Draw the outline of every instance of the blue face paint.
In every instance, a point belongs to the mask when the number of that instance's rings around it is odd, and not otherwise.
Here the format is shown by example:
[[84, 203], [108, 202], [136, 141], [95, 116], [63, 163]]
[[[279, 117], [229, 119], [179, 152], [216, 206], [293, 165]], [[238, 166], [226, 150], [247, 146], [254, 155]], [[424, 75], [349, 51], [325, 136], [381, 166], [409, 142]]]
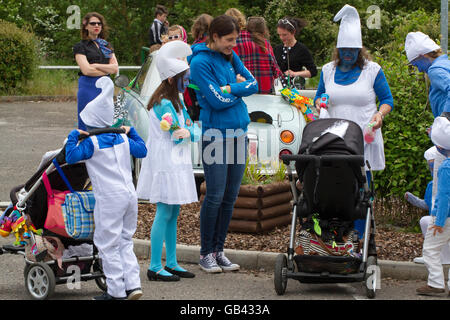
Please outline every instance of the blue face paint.
[[436, 146], [437, 149], [439, 153], [440, 153], [446, 157], [448, 157], [450, 154], [450, 150], [447, 150], [438, 146]]
[[420, 56], [411, 62], [411, 65], [417, 67], [420, 72], [426, 72], [426, 74], [428, 70], [431, 65], [431, 61], [427, 58], [423, 56]]
[[190, 72], [189, 70], [188, 70], [183, 77], [178, 79], [177, 84], [177, 88], [180, 93], [186, 92], [185, 91], [189, 84]]
[[353, 66], [356, 62], [359, 54], [360, 49], [358, 48], [338, 48], [340, 61], [341, 61], [341, 65], [347, 67]]

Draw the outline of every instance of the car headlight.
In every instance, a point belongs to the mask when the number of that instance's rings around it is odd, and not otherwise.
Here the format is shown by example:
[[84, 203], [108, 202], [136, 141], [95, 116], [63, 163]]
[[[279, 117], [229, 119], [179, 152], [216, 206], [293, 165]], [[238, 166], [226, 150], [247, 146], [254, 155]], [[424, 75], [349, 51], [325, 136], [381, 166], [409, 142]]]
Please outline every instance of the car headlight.
[[283, 130], [280, 134], [280, 138], [283, 143], [288, 144], [292, 143], [293, 142], [295, 137], [292, 131], [288, 130]]

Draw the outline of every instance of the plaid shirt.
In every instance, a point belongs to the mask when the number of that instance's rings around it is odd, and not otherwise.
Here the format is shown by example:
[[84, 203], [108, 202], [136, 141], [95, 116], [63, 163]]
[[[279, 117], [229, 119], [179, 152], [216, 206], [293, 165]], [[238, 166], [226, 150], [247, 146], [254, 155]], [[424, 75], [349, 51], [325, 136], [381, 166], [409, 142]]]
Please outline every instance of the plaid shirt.
[[237, 46], [233, 48], [233, 49], [240, 58], [247, 69], [251, 72], [258, 82], [258, 93], [268, 94], [272, 92], [274, 79], [282, 75], [281, 71], [274, 56], [273, 50], [268, 40], [265, 40], [265, 47], [268, 52], [264, 52], [252, 39], [251, 35], [248, 31], [242, 30], [237, 40]]

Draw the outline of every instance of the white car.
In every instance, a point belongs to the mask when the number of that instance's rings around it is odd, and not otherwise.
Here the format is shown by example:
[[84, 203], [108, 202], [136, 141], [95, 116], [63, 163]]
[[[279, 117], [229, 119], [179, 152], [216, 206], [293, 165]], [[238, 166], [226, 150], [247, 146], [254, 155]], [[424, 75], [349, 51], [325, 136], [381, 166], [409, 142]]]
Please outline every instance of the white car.
[[[249, 149], [249, 163], [254, 163], [266, 168], [274, 167], [274, 163], [278, 164], [280, 154], [297, 154], [301, 143], [302, 133], [306, 122], [301, 112], [296, 108], [291, 106], [279, 93], [275, 95], [267, 94], [256, 94], [243, 98], [247, 106], [251, 122], [248, 127]], [[130, 84], [127, 77], [122, 75], [115, 79], [116, 85], [122, 89], [116, 100], [115, 118], [121, 123], [135, 127], [138, 133], [146, 141], [148, 133], [148, 112], [146, 108], [152, 94], [161, 82], [154, 60], [157, 50], [148, 56], [134, 80]], [[192, 143], [192, 160], [194, 172], [197, 181], [202, 181], [203, 175], [200, 142]], [[134, 159], [134, 175], [137, 180], [140, 165], [139, 159]], [[300, 94], [313, 98], [316, 90], [301, 90]], [[277, 93], [282, 89], [278, 88]]]

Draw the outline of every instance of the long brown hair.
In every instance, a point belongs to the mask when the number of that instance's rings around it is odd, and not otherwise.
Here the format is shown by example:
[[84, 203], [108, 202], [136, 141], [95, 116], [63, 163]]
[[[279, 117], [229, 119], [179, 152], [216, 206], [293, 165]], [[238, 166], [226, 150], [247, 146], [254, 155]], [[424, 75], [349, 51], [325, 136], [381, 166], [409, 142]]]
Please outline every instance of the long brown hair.
[[162, 81], [151, 97], [146, 109], [151, 110], [155, 104], [161, 104], [162, 99], [166, 99], [170, 101], [174, 107], [177, 113], [182, 109], [182, 104], [179, 97], [179, 93], [177, 87], [178, 79], [183, 78], [187, 71], [186, 70], [172, 77], [172, 84], [169, 83], [169, 78]]
[[[367, 49], [363, 46], [359, 51], [358, 57], [355, 63], [361, 70], [363, 69], [367, 61], [371, 61], [373, 59], [372, 58]], [[339, 52], [338, 48], [335, 48], [333, 52], [332, 59], [334, 62], [335, 66], [339, 66], [341, 61], [339, 56]]]
[[251, 34], [252, 38], [253, 41], [260, 47], [263, 52], [267, 52], [266, 43], [266, 39], [270, 36], [268, 30], [265, 20], [263, 17], [249, 17], [247, 23], [247, 31]]
[[[231, 34], [235, 31], [239, 35], [240, 28], [236, 19], [228, 15], [222, 15], [213, 19], [210, 25], [209, 30], [209, 37], [207, 41], [208, 45], [211, 45], [214, 41], [213, 35], [216, 34], [220, 38], [227, 35]], [[229, 55], [223, 54], [224, 58], [228, 60], [228, 61], [232, 61], [233, 54]]]
[[106, 22], [106, 19], [100, 14], [96, 12], [91, 12], [87, 14], [86, 14], [83, 19], [80, 34], [81, 32], [81, 37], [84, 41], [89, 39], [89, 35], [88, 31], [86, 27], [91, 17], [95, 17], [99, 19], [100, 20], [102, 24], [102, 28], [100, 33], [99, 33], [98, 37], [102, 39], [107, 40], [107, 39], [109, 32], [109, 28]]
[[211, 22], [213, 19], [212, 15], [206, 14], [202, 14], [196, 18], [191, 28], [191, 33], [195, 42], [195, 40], [199, 40], [206, 36], [207, 36], [209, 27]]

